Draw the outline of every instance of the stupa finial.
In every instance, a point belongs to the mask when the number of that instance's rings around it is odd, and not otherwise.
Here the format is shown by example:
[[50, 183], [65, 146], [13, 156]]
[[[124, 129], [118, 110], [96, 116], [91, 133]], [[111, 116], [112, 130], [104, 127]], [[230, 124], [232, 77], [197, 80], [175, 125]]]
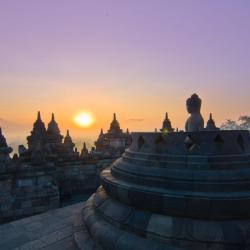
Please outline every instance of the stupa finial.
[[37, 120], [41, 121], [41, 113], [42, 112], [38, 111], [37, 118]]
[[102, 136], [104, 133], [103, 132], [103, 128], [101, 128], [100, 135], [98, 136]]

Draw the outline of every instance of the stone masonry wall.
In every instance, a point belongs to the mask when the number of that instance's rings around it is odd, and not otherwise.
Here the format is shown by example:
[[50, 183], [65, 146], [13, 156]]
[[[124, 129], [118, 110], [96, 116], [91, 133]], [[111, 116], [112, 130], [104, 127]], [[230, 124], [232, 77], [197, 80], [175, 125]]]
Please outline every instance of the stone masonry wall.
[[95, 191], [100, 184], [99, 179], [99, 175], [102, 170], [110, 166], [113, 160], [108, 159], [106, 160], [101, 160], [93, 162], [84, 162], [66, 163], [58, 166], [58, 174], [57, 178], [59, 187], [60, 189], [60, 193], [61, 199], [68, 198], [74, 195], [77, 195]]
[[99, 180], [99, 173], [105, 168], [111, 165], [112, 160], [107, 160], [70, 162], [68, 163], [61, 163], [56, 166], [53, 164], [48, 164], [44, 166], [36, 166], [25, 164], [12, 165], [5, 168], [0, 168], [0, 223], [2, 223], [24, 217], [44, 212], [48, 210], [56, 208], [60, 206], [60, 202], [65, 198], [71, 197], [75, 195], [83, 194], [94, 191], [100, 185]]
[[14, 168], [10, 167], [6, 173], [1, 175], [0, 184], [1, 191], [0, 192], [0, 222], [3, 222], [20, 218], [43, 212], [44, 212], [50, 209], [59, 207], [59, 189], [54, 179], [55, 172], [55, 168], [52, 166], [36, 167], [38, 166], [19, 165]]

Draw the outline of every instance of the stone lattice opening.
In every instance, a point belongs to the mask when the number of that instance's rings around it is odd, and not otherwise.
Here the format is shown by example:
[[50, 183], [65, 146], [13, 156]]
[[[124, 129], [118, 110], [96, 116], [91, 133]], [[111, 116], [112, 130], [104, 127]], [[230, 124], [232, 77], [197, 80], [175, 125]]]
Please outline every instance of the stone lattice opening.
[[185, 139], [184, 142], [186, 146], [186, 147], [188, 150], [192, 150], [195, 146], [196, 142], [195, 141], [189, 134]]
[[239, 135], [237, 138], [237, 142], [240, 147], [244, 152], [245, 149], [244, 144], [244, 140], [242, 136], [243, 135]]
[[145, 142], [144, 138], [143, 138], [141, 135], [138, 139], [137, 145], [138, 143], [138, 149], [141, 149]]
[[221, 145], [224, 144], [224, 140], [222, 138], [219, 134], [217, 134], [214, 140], [214, 141], [217, 145]]

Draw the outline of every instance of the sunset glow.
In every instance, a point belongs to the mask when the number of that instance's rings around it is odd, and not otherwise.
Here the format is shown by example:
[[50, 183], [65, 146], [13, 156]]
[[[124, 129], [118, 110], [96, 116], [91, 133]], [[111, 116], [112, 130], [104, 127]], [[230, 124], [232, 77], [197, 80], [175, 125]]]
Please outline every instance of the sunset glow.
[[94, 122], [94, 120], [91, 114], [87, 113], [83, 112], [85, 113], [81, 113], [76, 116], [74, 120], [77, 125], [81, 127], [87, 127], [91, 126]]

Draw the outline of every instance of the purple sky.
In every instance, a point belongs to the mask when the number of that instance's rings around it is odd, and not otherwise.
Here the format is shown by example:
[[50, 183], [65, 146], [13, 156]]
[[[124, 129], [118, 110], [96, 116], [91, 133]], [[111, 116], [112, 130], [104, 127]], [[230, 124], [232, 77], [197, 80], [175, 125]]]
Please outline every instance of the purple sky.
[[122, 0], [107, 1], [103, 0], [36, 0], [1, 0], [0, 5], [0, 118], [25, 125], [29, 131], [37, 110], [41, 110], [47, 123], [51, 111], [56, 112], [59, 121], [64, 123], [63, 130], [69, 127], [74, 130], [74, 126], [69, 122], [75, 112], [82, 109], [90, 110], [96, 117], [97, 122], [93, 129], [107, 128], [114, 111], [118, 113], [123, 127], [128, 127], [132, 130], [148, 130], [161, 126], [165, 111], [169, 112], [175, 127], [182, 127], [187, 115], [184, 102], [193, 92], [197, 92], [203, 99], [203, 112], [206, 119], [211, 111], [219, 123], [228, 118], [236, 119], [241, 114], [250, 114], [250, 1], [245, 0]]

